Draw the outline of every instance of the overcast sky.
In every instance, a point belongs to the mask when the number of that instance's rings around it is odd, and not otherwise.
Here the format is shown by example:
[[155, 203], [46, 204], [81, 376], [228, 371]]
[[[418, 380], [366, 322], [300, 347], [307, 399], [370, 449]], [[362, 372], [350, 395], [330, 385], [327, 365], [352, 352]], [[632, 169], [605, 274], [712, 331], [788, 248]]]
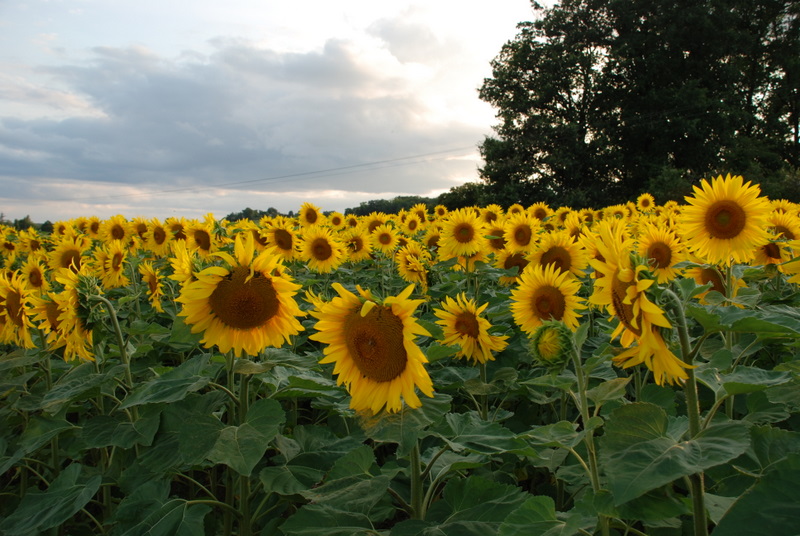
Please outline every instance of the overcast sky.
[[227, 0], [0, 0], [0, 211], [9, 220], [29, 215], [36, 222], [94, 215], [201, 217], [210, 211], [218, 217], [246, 208], [296, 210], [307, 200], [327, 210], [343, 210], [368, 200], [405, 195], [433, 196], [478, 177], [478, 145], [496, 122], [495, 110], [476, 95], [502, 45], [516, 35], [516, 23], [533, 18], [529, 0], [400, 0]]

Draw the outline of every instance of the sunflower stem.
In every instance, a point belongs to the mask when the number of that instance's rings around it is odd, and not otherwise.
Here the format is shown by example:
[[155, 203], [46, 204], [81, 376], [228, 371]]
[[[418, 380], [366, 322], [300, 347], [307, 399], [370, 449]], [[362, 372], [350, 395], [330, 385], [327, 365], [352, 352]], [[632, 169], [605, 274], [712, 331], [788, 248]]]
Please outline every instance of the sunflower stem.
[[411, 489], [411, 518], [419, 520], [423, 519], [422, 505], [423, 507], [423, 495], [422, 472], [420, 458], [419, 442], [415, 442], [409, 457], [410, 467]]
[[[252, 521], [250, 505], [251, 486], [250, 477], [245, 475], [239, 475], [240, 485], [239, 509], [241, 513], [241, 518], [239, 522], [240, 536], [251, 536], [252, 532]], [[247, 416], [249, 409], [249, 387], [250, 375], [243, 375], [240, 382], [239, 403], [238, 425], [243, 424]]]
[[[692, 496], [694, 532], [695, 536], [708, 536], [707, 516], [704, 501], [704, 476], [702, 471], [689, 476], [691, 498]], [[682, 356], [687, 365], [692, 365], [693, 354], [688, 335], [688, 329], [683, 305], [677, 295], [669, 289], [664, 289], [664, 294], [670, 301], [671, 308], [674, 314], [676, 328], [678, 332]], [[689, 434], [692, 439], [702, 430], [701, 425], [697, 383], [693, 368], [687, 368], [688, 377], [684, 385], [686, 399], [687, 413], [689, 421]]]
[[480, 412], [482, 420], [487, 421], [488, 419], [488, 394], [485, 393], [487, 382], [487, 362], [481, 362], [479, 366], [480, 375], [480, 379], [482, 384], [482, 388], [484, 392], [480, 395]]

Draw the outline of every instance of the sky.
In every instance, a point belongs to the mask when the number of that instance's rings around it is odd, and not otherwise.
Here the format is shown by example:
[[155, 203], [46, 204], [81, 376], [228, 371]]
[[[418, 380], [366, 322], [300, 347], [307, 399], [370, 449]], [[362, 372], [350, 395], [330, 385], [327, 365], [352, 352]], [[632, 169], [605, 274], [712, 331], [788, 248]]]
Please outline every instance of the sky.
[[435, 196], [463, 183], [477, 180], [481, 161], [477, 147], [497, 122], [495, 109], [478, 98], [478, 91], [502, 45], [517, 34], [516, 24], [533, 18], [530, 1], [398, 0], [191, 0], [0, 0], [0, 210], [7, 221], [30, 216], [34, 222], [57, 221], [83, 216], [202, 217], [210, 212], [218, 218], [246, 208], [296, 211], [307, 201], [327, 211], [341, 211], [372, 199], [390, 199], [399, 195]]

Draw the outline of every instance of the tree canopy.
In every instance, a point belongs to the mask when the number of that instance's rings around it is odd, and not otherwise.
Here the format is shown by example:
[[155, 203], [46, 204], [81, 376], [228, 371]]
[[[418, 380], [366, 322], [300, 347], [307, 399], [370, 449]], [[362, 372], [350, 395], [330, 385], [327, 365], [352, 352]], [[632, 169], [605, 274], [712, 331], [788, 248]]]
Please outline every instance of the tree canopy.
[[698, 179], [727, 172], [745, 175], [748, 180], [761, 183], [767, 195], [800, 199], [797, 168], [800, 164], [800, 4], [791, 0], [565, 0], [547, 10], [533, 1], [536, 20], [519, 24], [517, 35], [505, 45], [492, 63], [493, 74], [480, 88], [480, 98], [496, 107], [499, 123], [480, 146], [485, 165], [479, 170], [494, 203], [540, 201], [577, 208], [623, 202], [646, 190], [662, 201], [681, 198]]

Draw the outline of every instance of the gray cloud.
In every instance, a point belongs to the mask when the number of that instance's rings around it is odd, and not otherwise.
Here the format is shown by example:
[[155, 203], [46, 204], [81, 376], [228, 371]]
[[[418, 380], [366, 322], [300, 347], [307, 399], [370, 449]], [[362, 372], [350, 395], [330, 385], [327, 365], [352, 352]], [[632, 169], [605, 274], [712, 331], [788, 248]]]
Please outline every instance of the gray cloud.
[[[367, 62], [348, 41], [329, 40], [322, 50], [308, 53], [282, 53], [258, 48], [250, 42], [217, 38], [209, 55], [190, 52], [169, 60], [143, 48], [95, 48], [86, 62], [39, 69], [81, 103], [88, 103], [93, 112], [61, 119], [0, 117], [0, 177], [94, 182], [98, 184], [126, 184], [156, 191], [177, 187], [200, 189], [240, 181], [266, 180], [246, 185], [252, 191], [282, 192], [333, 189], [365, 193], [397, 192], [421, 194], [454, 186], [453, 176], [475, 177], [475, 161], [447, 160], [435, 156], [344, 171], [278, 179], [286, 175], [338, 168], [461, 147], [476, 146], [485, 132], [467, 121], [428, 121], [430, 110], [404, 63], [420, 60], [425, 48], [419, 43], [438, 43], [420, 27], [402, 27], [385, 22], [374, 25], [372, 32], [390, 44]], [[22, 187], [30, 182], [6, 180], [4, 198], [24, 198], [32, 193]], [[439, 72], [432, 79], [444, 78]]]

